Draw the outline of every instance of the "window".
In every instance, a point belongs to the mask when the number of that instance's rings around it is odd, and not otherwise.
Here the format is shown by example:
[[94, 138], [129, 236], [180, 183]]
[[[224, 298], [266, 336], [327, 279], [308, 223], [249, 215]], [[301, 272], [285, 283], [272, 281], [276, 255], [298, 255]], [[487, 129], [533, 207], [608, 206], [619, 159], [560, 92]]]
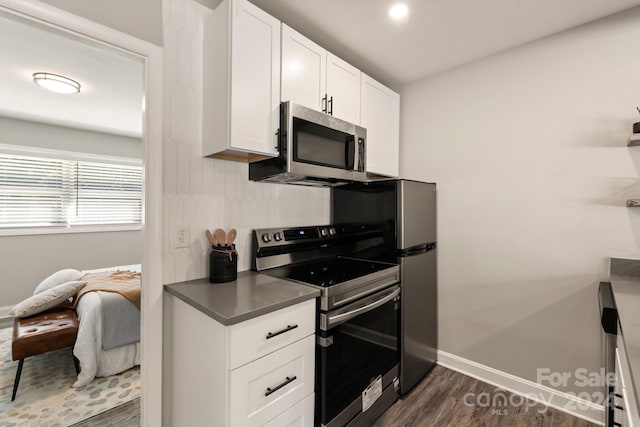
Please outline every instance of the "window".
[[142, 217], [142, 194], [143, 182], [142, 167], [139, 160], [80, 154], [36, 149], [30, 150], [15, 147], [9, 151], [3, 145], [0, 149], [0, 230], [55, 228], [76, 231], [90, 231], [87, 226], [105, 226], [110, 229], [140, 229]]

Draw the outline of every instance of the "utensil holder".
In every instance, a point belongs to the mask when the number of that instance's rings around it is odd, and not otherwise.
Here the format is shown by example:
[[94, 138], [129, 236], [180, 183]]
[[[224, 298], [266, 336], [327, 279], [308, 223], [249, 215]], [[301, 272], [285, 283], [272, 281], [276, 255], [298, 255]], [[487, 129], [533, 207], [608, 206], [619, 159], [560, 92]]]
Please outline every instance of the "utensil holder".
[[231, 246], [218, 246], [212, 247], [209, 258], [210, 270], [209, 281], [212, 283], [222, 283], [236, 280], [237, 276], [237, 252], [234, 245]]

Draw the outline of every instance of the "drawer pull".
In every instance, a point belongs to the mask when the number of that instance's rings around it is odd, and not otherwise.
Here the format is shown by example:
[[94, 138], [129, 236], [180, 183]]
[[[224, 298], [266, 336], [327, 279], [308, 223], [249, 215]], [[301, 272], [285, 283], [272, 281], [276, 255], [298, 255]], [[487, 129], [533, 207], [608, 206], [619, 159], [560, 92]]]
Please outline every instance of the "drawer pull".
[[613, 426], [618, 427], [622, 427], [622, 426], [621, 424], [617, 422], [613, 422]]
[[617, 393], [614, 393], [614, 395], [617, 399], [618, 398], [622, 399], [623, 397], [623, 396]]
[[624, 411], [624, 407], [623, 407], [619, 405], [615, 405], [614, 408], [621, 411]]
[[268, 396], [292, 382], [297, 379], [297, 375], [292, 377], [286, 377], [286, 380], [280, 384], [272, 388], [268, 387], [265, 393], [265, 396]]
[[270, 339], [277, 336], [287, 332], [294, 329], [298, 328], [298, 325], [296, 324], [294, 325], [287, 325], [287, 327], [286, 328], [281, 330], [274, 333], [270, 332], [266, 335], [266, 339]]

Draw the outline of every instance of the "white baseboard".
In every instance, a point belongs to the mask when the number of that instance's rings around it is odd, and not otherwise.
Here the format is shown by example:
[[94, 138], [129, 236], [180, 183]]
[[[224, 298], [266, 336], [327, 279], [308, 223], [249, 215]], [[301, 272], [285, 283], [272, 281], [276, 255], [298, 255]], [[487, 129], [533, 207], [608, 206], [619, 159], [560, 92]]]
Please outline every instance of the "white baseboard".
[[454, 370], [502, 389], [554, 408], [580, 418], [599, 425], [603, 425], [605, 410], [603, 406], [528, 380], [503, 372], [444, 351], [438, 351], [438, 365]]

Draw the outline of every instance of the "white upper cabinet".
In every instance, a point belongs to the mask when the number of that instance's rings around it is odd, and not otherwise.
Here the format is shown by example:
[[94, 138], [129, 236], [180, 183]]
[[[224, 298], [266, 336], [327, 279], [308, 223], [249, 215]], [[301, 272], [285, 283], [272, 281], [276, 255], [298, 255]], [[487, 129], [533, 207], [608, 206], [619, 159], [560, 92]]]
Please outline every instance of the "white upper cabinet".
[[325, 108], [323, 100], [326, 93], [326, 50], [283, 23], [282, 25], [282, 101], [289, 101], [313, 109], [321, 111]]
[[326, 83], [328, 99], [328, 112], [334, 116], [348, 122], [358, 124], [360, 121], [360, 111], [361, 71], [327, 51], [327, 83]]
[[204, 37], [203, 128], [203, 147], [205, 156], [242, 161], [252, 161], [277, 155], [276, 145], [279, 116], [280, 90], [280, 22], [246, 0], [224, 0], [204, 22]]
[[360, 71], [351, 65], [337, 57], [283, 23], [282, 28], [282, 101], [290, 101], [320, 111], [324, 112], [351, 123], [359, 123], [360, 115]]
[[396, 178], [399, 174], [399, 127], [400, 95], [363, 73], [361, 79], [361, 116], [360, 124], [367, 129], [366, 164], [367, 172]]

